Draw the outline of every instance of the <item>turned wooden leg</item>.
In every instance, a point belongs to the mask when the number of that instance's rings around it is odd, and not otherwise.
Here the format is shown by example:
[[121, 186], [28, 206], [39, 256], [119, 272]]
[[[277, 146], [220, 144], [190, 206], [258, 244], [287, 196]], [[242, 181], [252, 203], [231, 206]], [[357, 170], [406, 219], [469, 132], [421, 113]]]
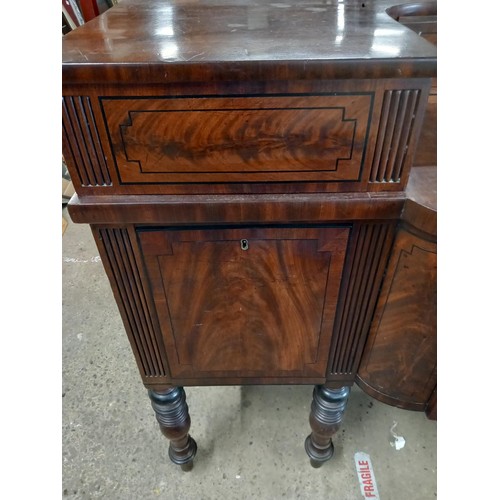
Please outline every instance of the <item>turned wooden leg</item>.
[[321, 467], [322, 464], [332, 458], [334, 452], [334, 448], [331, 437], [337, 432], [340, 427], [350, 391], [350, 387], [342, 387], [338, 389], [330, 389], [324, 386], [317, 386], [314, 388], [309, 421], [313, 432], [306, 438], [305, 445], [306, 452], [310, 458], [311, 465], [316, 468]]
[[183, 387], [172, 387], [174, 388], [159, 392], [151, 390], [148, 391], [149, 396], [163, 435], [170, 440], [169, 451], [169, 457], [173, 463], [180, 465], [183, 471], [190, 471], [193, 466], [193, 460], [196, 454], [197, 448], [196, 442], [188, 433], [191, 423]]

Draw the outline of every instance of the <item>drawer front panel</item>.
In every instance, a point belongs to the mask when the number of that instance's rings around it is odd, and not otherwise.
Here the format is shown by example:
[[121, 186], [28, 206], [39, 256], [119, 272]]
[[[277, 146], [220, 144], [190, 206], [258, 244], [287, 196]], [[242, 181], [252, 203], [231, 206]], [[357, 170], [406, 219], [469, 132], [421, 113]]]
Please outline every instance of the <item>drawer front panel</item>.
[[373, 98], [372, 93], [311, 96], [186, 98], [105, 98], [101, 100], [117, 170], [122, 184], [174, 183], [311, 182], [360, 181], [363, 167]]
[[166, 350], [172, 378], [217, 377], [323, 377], [326, 373], [341, 274], [349, 232], [349, 228], [329, 227], [325, 228], [248, 228], [205, 230], [142, 230], [138, 232]]

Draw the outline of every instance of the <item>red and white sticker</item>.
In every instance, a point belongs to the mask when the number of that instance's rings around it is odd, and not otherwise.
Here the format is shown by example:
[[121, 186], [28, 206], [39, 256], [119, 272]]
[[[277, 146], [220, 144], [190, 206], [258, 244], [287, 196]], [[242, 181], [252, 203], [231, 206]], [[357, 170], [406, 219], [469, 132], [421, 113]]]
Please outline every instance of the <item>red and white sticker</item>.
[[354, 456], [360, 487], [363, 498], [380, 500], [372, 464], [369, 455], [363, 452], [357, 452]]

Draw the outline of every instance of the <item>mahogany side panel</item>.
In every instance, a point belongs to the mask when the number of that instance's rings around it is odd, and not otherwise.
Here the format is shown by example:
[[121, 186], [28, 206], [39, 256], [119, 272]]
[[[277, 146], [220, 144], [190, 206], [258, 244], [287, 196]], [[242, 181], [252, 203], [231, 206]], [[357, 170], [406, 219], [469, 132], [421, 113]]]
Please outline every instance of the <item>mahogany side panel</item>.
[[363, 223], [356, 226], [348, 251], [349, 259], [344, 270], [342, 299], [338, 309], [333, 338], [328, 380], [353, 380], [356, 374], [364, 345], [369, 329], [389, 252], [391, 247], [394, 235], [394, 223]]
[[145, 383], [166, 383], [168, 375], [168, 371], [164, 353], [164, 348], [155, 331], [154, 314], [147, 296], [147, 286], [142, 277], [141, 263], [136, 259], [131, 240], [127, 228], [115, 228], [93, 227], [93, 233], [121, 315], [139, 369]]
[[407, 409], [424, 410], [436, 385], [437, 355], [436, 323], [437, 307], [436, 291], [437, 253], [435, 242], [426, 240], [402, 227], [397, 235], [370, 334], [357, 376], [357, 382], [365, 391], [384, 402]]

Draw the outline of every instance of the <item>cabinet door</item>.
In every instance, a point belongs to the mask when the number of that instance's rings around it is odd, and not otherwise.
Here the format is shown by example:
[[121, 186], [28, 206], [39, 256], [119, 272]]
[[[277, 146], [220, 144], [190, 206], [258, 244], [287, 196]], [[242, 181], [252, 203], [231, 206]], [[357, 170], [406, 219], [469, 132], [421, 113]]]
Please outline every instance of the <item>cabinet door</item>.
[[403, 408], [415, 410], [424, 410], [436, 386], [437, 358], [437, 339], [436, 320], [437, 312], [436, 285], [437, 263], [437, 247], [435, 242], [428, 241], [402, 228], [397, 235], [365, 349], [357, 377], [357, 382], [367, 393], [384, 402]]
[[284, 378], [325, 378], [341, 275], [349, 232], [347, 227], [256, 227], [249, 228], [199, 229], [142, 229], [138, 232], [166, 350], [172, 379], [198, 379], [196, 383], [207, 383], [222, 378]]

